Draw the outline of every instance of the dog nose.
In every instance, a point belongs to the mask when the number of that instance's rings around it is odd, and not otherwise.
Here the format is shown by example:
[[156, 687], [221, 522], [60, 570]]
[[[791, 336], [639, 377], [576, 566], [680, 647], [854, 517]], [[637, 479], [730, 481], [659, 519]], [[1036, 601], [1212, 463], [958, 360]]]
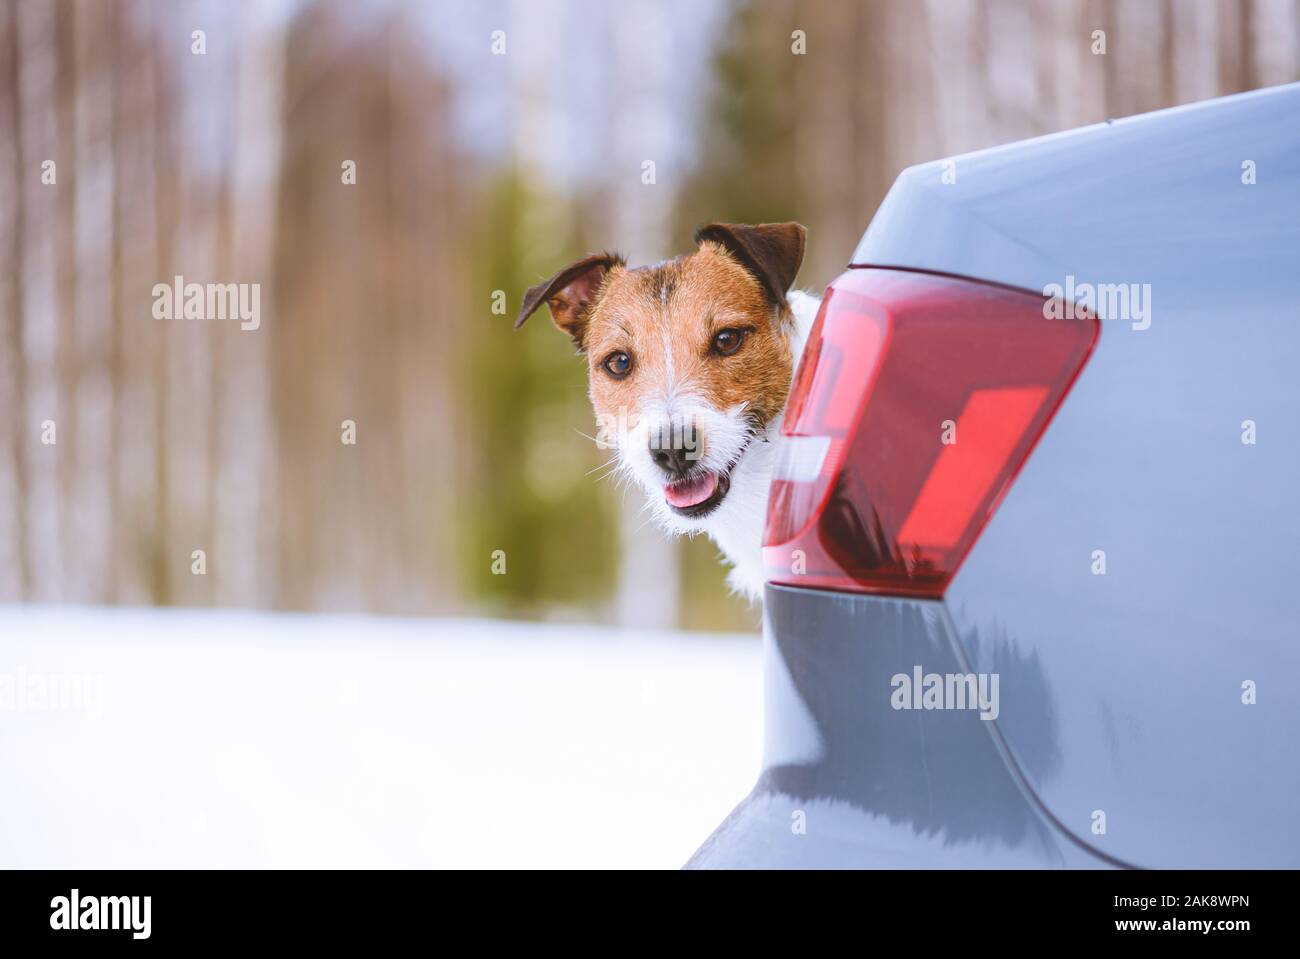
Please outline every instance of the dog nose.
[[661, 444], [652, 439], [649, 446], [652, 459], [663, 470], [668, 473], [679, 476], [685, 475], [689, 469], [691, 457], [684, 445], [679, 443]]

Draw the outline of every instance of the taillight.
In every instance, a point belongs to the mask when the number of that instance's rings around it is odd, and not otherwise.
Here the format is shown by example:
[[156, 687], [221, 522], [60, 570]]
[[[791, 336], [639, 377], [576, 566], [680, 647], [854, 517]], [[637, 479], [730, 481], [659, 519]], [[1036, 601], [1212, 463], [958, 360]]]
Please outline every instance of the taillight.
[[832, 283], [811, 333], [788, 402], [764, 537], [764, 561], [769, 581], [811, 587], [936, 598], [941, 596], [1086, 361], [1099, 332], [1097, 319], [1045, 319], [1042, 296], [944, 276], [880, 269], [853, 269]]

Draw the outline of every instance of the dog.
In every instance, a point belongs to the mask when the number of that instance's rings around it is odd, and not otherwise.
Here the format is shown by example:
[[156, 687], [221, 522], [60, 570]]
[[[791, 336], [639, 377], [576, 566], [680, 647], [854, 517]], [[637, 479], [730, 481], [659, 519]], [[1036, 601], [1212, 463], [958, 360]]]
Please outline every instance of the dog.
[[616, 253], [590, 254], [526, 291], [515, 325], [516, 330], [545, 302], [557, 329], [569, 336], [588, 362], [589, 392], [598, 423], [597, 442], [616, 451], [617, 470], [643, 487], [651, 510], [666, 531], [687, 535], [708, 534], [730, 563], [729, 586], [752, 602], [761, 599], [764, 580], [761, 549], [775, 445], [796, 364], [820, 304], [819, 298], [792, 288], [805, 253], [806, 229], [796, 222], [751, 225], [709, 223], [695, 234], [696, 251], [652, 265], [632, 268]]

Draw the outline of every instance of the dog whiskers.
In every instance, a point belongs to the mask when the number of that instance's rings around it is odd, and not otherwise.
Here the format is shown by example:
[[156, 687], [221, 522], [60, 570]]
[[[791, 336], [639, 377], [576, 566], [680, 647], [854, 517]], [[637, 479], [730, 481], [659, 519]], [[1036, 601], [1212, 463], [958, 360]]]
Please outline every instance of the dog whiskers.
[[610, 444], [605, 441], [586, 433], [575, 427], [574, 430], [579, 435], [591, 441], [601, 448], [610, 448]]
[[[598, 471], [612, 466], [610, 473], [618, 469], [617, 456], [615, 456], [585, 472], [583, 476], [588, 476]], [[597, 482], [610, 474], [606, 473], [597, 478]]]
[[652, 504], [647, 503], [643, 511], [651, 512], [647, 519], [638, 526], [631, 535], [636, 536], [647, 526], [657, 520], [657, 514], [653, 511]]
[[599, 482], [606, 479], [612, 479], [616, 489], [620, 486], [626, 484], [626, 477], [620, 476], [619, 469], [616, 467], [603, 474], [594, 481]]

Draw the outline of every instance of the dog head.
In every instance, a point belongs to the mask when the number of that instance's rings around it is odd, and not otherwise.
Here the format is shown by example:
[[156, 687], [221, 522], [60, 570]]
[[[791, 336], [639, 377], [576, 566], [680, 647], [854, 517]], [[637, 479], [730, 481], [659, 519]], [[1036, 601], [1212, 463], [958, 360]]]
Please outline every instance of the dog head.
[[803, 258], [806, 230], [798, 223], [743, 225], [713, 223], [698, 230], [696, 251], [653, 266], [631, 268], [616, 254], [589, 255], [528, 290], [515, 327], [546, 302], [556, 327], [569, 336], [588, 359], [590, 392], [602, 445], [616, 448], [619, 468], [640, 483], [662, 524], [678, 532], [695, 533], [729, 511], [729, 501], [766, 499], [767, 475], [754, 448], [767, 442], [766, 431], [784, 408], [791, 381], [793, 319], [786, 296]]

